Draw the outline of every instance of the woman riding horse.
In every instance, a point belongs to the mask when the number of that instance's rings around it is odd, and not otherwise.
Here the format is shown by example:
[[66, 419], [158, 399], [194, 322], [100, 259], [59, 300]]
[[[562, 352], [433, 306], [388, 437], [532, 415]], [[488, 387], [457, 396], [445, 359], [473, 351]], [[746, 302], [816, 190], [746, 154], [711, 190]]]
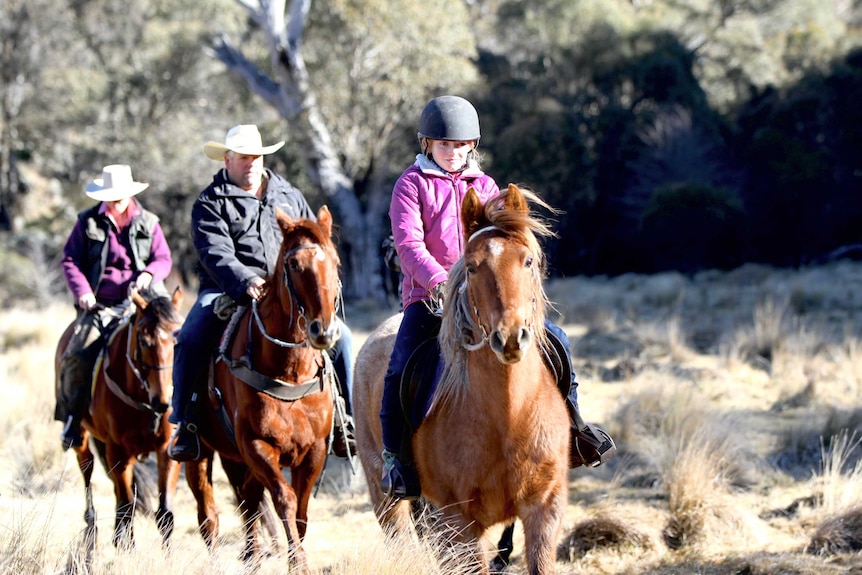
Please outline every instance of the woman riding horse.
[[166, 294], [163, 282], [172, 269], [171, 253], [156, 215], [143, 208], [135, 196], [147, 188], [149, 184], [134, 181], [129, 165], [107, 165], [103, 169], [101, 178], [96, 178], [85, 189], [85, 195], [101, 203], [81, 212], [64, 247], [62, 265], [64, 276], [74, 298], [78, 315], [72, 338], [63, 356], [54, 418], [65, 423], [61, 436], [63, 449], [80, 446], [82, 442], [80, 424], [89, 404], [94, 362], [106, 339], [118, 321], [128, 313], [130, 287]]

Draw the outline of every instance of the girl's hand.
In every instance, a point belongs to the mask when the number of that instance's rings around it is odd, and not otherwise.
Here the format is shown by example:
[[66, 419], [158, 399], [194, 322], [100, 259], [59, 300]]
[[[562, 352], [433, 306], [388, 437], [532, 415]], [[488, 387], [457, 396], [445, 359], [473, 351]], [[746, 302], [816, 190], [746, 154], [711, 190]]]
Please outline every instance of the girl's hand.
[[139, 291], [144, 291], [148, 290], [152, 282], [153, 277], [151, 273], [145, 271], [140, 274], [135, 280], [134, 285]]
[[78, 298], [77, 303], [78, 307], [79, 307], [85, 311], [92, 311], [96, 306], [96, 299], [94, 293], [88, 293], [84, 294]]

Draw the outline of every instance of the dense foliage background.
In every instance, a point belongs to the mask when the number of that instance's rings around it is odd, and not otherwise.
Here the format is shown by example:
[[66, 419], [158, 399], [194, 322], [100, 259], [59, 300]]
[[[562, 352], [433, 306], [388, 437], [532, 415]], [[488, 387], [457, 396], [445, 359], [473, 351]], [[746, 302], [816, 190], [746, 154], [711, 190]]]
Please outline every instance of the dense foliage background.
[[[161, 216], [182, 278], [193, 285], [194, 254], [189, 245], [189, 206], [219, 166], [202, 155], [203, 142], [223, 139], [227, 127], [244, 121], [260, 124], [267, 140], [287, 139], [285, 150], [267, 161], [306, 192], [313, 206], [329, 203], [342, 223], [347, 298], [383, 297], [381, 276], [361, 272], [378, 262], [377, 245], [387, 231], [386, 211], [392, 183], [416, 153], [415, 131], [420, 108], [434, 95], [457, 92], [473, 100], [480, 112], [485, 169], [502, 185], [511, 181], [531, 187], [564, 212], [557, 217], [560, 237], [549, 245], [554, 276], [733, 268], [747, 261], [794, 266], [857, 253], [862, 242], [860, 99], [862, 92], [862, 5], [851, 0], [477, 0], [460, 2], [393, 0], [290, 1], [286, 26], [302, 26], [283, 46], [266, 42], [268, 2], [152, 0], [0, 0], [0, 295], [5, 306], [25, 298], [43, 300], [63, 292], [57, 257], [76, 211], [87, 204], [82, 187], [109, 163], [131, 163], [135, 177], [152, 185], [141, 199]], [[294, 107], [260, 95], [286, 93], [284, 77], [300, 64], [303, 96]], [[333, 187], [320, 167], [319, 156], [329, 150], [344, 183]], [[225, 65], [225, 46], [241, 51], [256, 77]]]

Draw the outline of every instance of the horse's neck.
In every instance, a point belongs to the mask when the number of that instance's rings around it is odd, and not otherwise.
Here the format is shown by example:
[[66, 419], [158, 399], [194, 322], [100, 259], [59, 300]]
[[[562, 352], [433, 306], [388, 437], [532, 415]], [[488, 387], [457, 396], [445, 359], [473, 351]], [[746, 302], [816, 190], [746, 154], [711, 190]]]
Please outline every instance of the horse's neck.
[[142, 388], [138, 383], [132, 363], [134, 353], [130, 346], [132, 342], [132, 325], [130, 320], [120, 324], [109, 337], [107, 346], [103, 349], [101, 370], [104, 370], [106, 376], [112, 380], [129, 394], [135, 393]]
[[[300, 328], [296, 309], [292, 316], [285, 315], [278, 301], [274, 298], [260, 303], [259, 310], [260, 319], [267, 336], [290, 345], [284, 345], [273, 341], [261, 332], [260, 326], [255, 325], [255, 318], [251, 317], [252, 326], [250, 331], [252, 340], [251, 350], [252, 362], [256, 370], [274, 377], [284, 377], [288, 379], [309, 376], [317, 371], [319, 354], [306, 344], [300, 345], [307, 340], [304, 333]], [[242, 336], [243, 346], [248, 346], [248, 340]]]
[[553, 376], [543, 360], [534, 342], [519, 362], [507, 365], [500, 362], [492, 351], [486, 347], [468, 354], [466, 364], [470, 395], [479, 398], [493, 398], [503, 406], [513, 407], [529, 405], [540, 387], [554, 382]]

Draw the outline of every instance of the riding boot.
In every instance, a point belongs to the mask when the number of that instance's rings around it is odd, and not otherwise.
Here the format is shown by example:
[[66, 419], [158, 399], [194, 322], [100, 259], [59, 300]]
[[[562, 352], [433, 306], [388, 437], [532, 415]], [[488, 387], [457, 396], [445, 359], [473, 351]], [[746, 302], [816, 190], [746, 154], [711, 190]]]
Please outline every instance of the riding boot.
[[332, 439], [332, 451], [337, 457], [350, 458], [356, 455], [356, 445], [354, 421], [347, 408], [345, 398], [342, 396], [338, 386], [333, 386], [333, 396], [334, 405]]
[[177, 424], [168, 446], [167, 454], [172, 459], [179, 462], [193, 461], [200, 458], [201, 454], [200, 442], [198, 434], [198, 418], [197, 407], [198, 395], [195, 391], [185, 403], [186, 407], [183, 418]]
[[565, 332], [558, 326], [546, 320], [546, 332], [548, 336], [549, 349], [545, 350], [547, 361], [555, 373], [558, 387], [565, 397], [571, 423], [570, 432], [569, 468], [573, 468], [583, 465], [590, 467], [595, 467], [613, 458], [616, 453], [616, 447], [610, 435], [601, 428], [585, 422], [579, 411], [577, 390], [578, 384], [572, 363], [569, 343]]
[[61, 435], [61, 446], [64, 451], [72, 447], [80, 447], [84, 441], [80, 425], [89, 403], [90, 397], [90, 384], [92, 377], [92, 364], [83, 353], [70, 353], [63, 358], [59, 393], [55, 417], [65, 422]]
[[614, 441], [607, 432], [597, 426], [585, 422], [581, 416], [577, 403], [567, 398], [566, 404], [570, 415], [571, 425], [569, 467], [573, 468], [583, 465], [590, 467], [596, 467], [616, 456], [616, 447]]
[[403, 462], [399, 454], [384, 449], [381, 455], [383, 462], [383, 472], [381, 480], [381, 488], [384, 494], [395, 499], [414, 500], [418, 499], [422, 493], [417, 473], [411, 462]]

